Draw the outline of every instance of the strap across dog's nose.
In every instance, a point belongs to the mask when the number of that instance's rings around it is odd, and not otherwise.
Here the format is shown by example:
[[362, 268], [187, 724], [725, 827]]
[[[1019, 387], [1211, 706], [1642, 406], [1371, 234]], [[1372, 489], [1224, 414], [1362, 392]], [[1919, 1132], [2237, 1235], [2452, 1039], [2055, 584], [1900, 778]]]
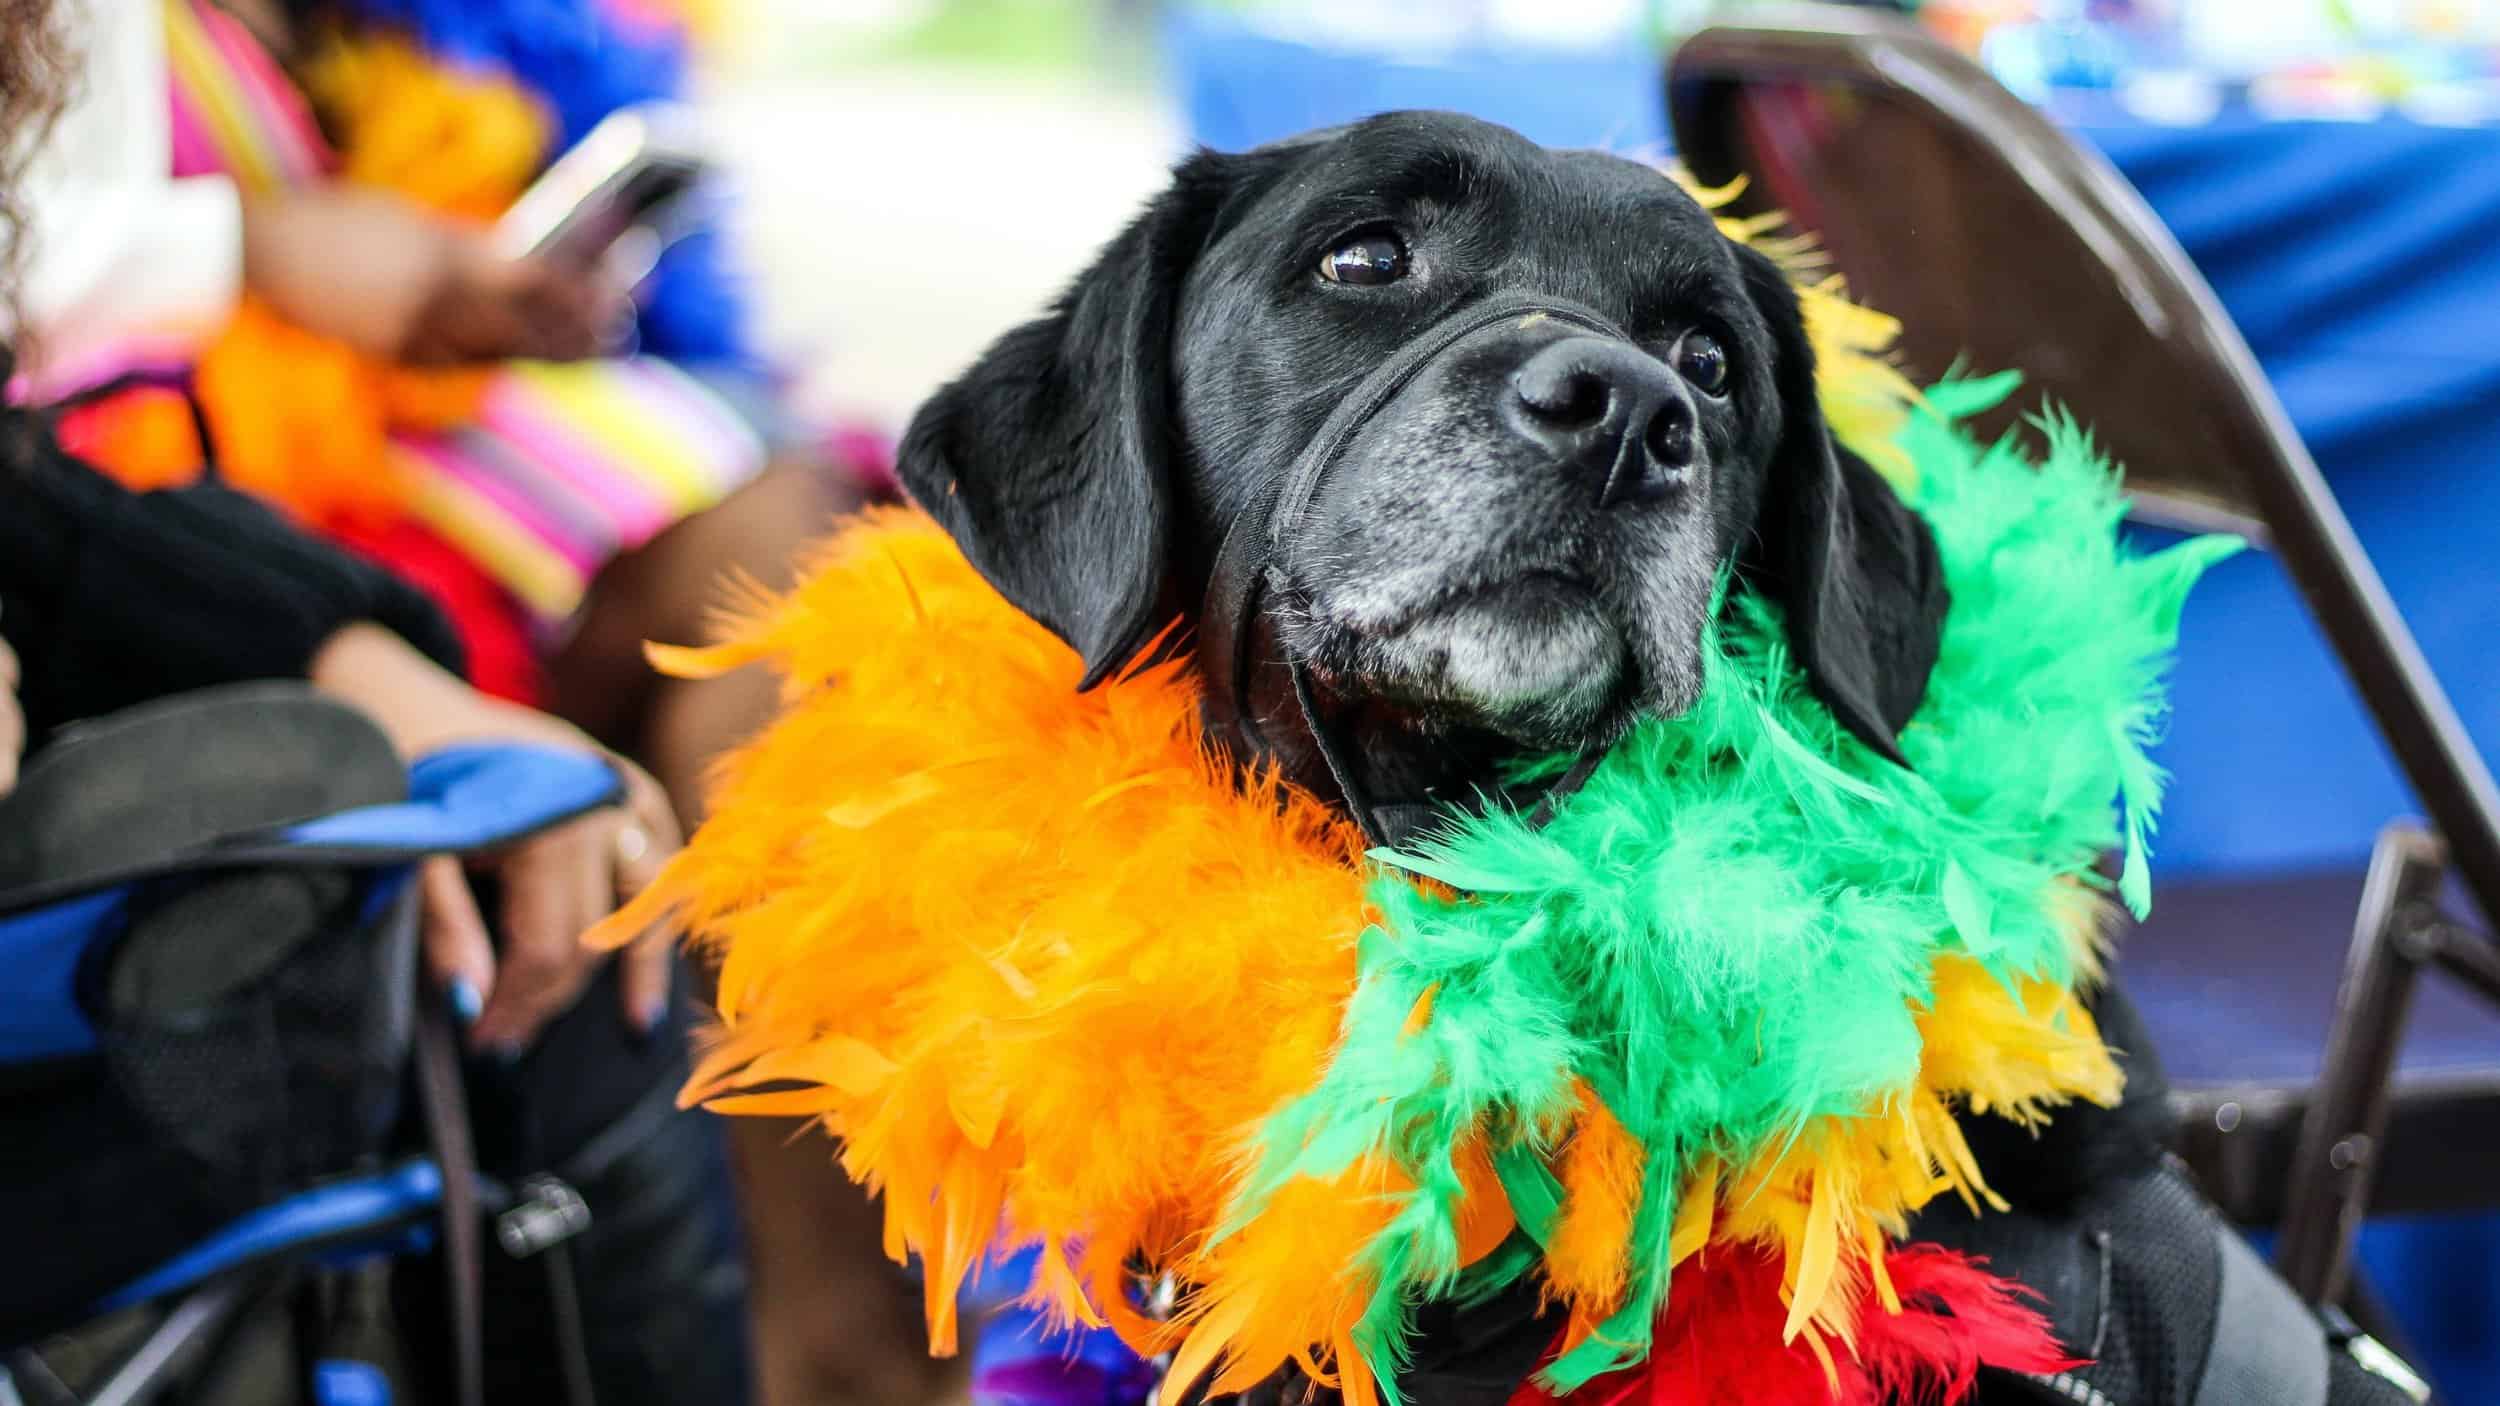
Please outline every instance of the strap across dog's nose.
[[[1622, 329], [1601, 314], [1568, 300], [1524, 294], [1501, 294], [1468, 305], [1442, 319], [1367, 374], [1324, 423], [1304, 452], [1228, 530], [1215, 558], [1200, 618], [1200, 655], [1210, 707], [1222, 709], [1246, 744], [1264, 750], [1268, 744], [1249, 697], [1257, 661], [1250, 659], [1258, 614], [1270, 592], [1285, 588], [1281, 559], [1290, 534], [1300, 529], [1322, 483], [1356, 433], [1436, 358], [1469, 336], [1514, 319], [1552, 318], [1604, 336], [1624, 337]], [[1321, 707], [1307, 661], [1289, 656], [1285, 661], [1300, 718], [1358, 826], [1373, 845], [1399, 845], [1442, 816], [1430, 805], [1378, 803], [1362, 783], [1354, 749]], [[1594, 769], [1599, 756], [1586, 754], [1548, 790], [1528, 819], [1541, 826]]]

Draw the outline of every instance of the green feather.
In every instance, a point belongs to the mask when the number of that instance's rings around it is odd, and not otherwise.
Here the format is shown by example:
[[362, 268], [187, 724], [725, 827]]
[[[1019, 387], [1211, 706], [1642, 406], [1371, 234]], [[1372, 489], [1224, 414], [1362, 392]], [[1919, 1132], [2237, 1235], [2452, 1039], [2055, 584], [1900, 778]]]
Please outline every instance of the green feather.
[[1548, 1241], [1562, 1207], [1563, 1194], [1561, 1185], [1532, 1147], [1524, 1143], [1515, 1143], [1500, 1150], [1494, 1157], [1495, 1169], [1520, 1229], [1540, 1247]]
[[[1695, 1158], [1710, 1153], [1739, 1166], [1822, 1116], [1867, 1113], [1915, 1081], [1921, 1051], [1913, 1014], [1939, 954], [1972, 956], [2002, 980], [2073, 981], [2072, 954], [2046, 902], [2056, 879], [2103, 885], [2093, 863], [2111, 848], [2123, 851], [2122, 896], [2141, 913], [2149, 897], [2148, 851], [2164, 777], [2146, 753], [2161, 729], [2160, 679], [2187, 589], [2238, 542], [2210, 537], [2137, 559], [2117, 539], [2124, 506], [2116, 476], [2072, 419], [2053, 413], [2034, 421], [2044, 453], [2035, 464], [2012, 438], [1981, 446], [1956, 421], [2002, 402], [2017, 380], [2002, 376], [1937, 385], [1899, 435], [1918, 475], [1912, 501], [1933, 526], [1953, 599], [1926, 701], [1899, 741], [1913, 769], [1892, 767], [1846, 733], [1804, 686], [1771, 601], [1738, 593], [1716, 619], [1704, 694], [1684, 715], [1636, 726], [1543, 830], [1506, 811], [1460, 819], [1403, 851], [1375, 854], [1378, 928], [1365, 937], [1339, 1045], [1317, 1084], [1266, 1123], [1229, 1224], [1246, 1223], [1292, 1178], [1331, 1178], [1369, 1156], [1387, 1156], [1415, 1181], [1390, 1224], [1360, 1255], [1379, 1287], [1355, 1334], [1359, 1350], [1391, 1390], [1416, 1301], [1451, 1294], [1481, 1296], [1527, 1272], [1562, 1203], [1536, 1130], [1565, 1126], [1583, 1080], [1648, 1152], [1627, 1303], [1596, 1339], [1550, 1367], [1548, 1384], [1563, 1389], [1639, 1358], [1664, 1299], [1674, 1193]], [[1522, 1232], [1480, 1266], [1457, 1265], [1458, 1149], [1481, 1131]], [[1408, 1016], [1428, 988], [1431, 1018], [1410, 1032]], [[1405, 874], [1442, 880], [1458, 895], [1422, 891]]]

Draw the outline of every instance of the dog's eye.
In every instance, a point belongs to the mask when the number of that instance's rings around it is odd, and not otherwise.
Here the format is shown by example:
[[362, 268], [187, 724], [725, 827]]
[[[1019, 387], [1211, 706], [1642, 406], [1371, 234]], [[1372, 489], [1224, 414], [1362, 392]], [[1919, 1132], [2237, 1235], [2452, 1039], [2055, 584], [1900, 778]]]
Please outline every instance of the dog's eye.
[[1726, 388], [1729, 372], [1728, 358], [1719, 341], [1705, 333], [1693, 332], [1682, 339], [1675, 349], [1673, 363], [1679, 374], [1704, 393], [1715, 396], [1722, 394]]
[[1393, 231], [1377, 230], [1353, 236], [1323, 256], [1318, 265], [1319, 276], [1330, 282], [1360, 286], [1382, 285], [1404, 277], [1408, 271], [1410, 258], [1406, 245]]

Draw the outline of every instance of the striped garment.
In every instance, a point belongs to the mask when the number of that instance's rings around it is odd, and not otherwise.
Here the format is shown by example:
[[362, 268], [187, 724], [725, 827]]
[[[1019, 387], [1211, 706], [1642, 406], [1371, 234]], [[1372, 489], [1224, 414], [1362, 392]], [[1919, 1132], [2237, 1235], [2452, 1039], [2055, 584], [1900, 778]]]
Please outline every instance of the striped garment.
[[[445, 424], [403, 414], [387, 424], [370, 478], [393, 481], [390, 500], [408, 521], [389, 525], [400, 534], [412, 527], [455, 548], [506, 594], [532, 636], [548, 642], [579, 606], [590, 580], [608, 560], [719, 500], [761, 468], [765, 449], [747, 421], [689, 375], [661, 359], [639, 357], [566, 364], [510, 363], [494, 368], [456, 402], [465, 411]], [[330, 180], [343, 163], [323, 138], [305, 96], [238, 20], [202, 0], [165, 0], [175, 176], [225, 173], [249, 193]], [[495, 75], [453, 74], [443, 88], [490, 89], [502, 82]], [[301, 519], [326, 528], [337, 515], [317, 504], [287, 502]], [[224, 444], [220, 404], [202, 389], [211, 435]], [[368, 511], [353, 538], [368, 546], [380, 536]], [[334, 407], [315, 405], [296, 408], [317, 416]], [[511, 95], [486, 93], [509, 106]]]

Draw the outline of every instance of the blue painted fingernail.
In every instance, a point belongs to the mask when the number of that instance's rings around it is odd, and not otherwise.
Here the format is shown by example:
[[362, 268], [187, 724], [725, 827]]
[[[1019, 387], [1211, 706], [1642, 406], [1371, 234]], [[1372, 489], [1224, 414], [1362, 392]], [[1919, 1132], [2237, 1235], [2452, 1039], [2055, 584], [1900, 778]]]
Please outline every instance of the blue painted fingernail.
[[664, 994], [650, 997], [643, 1002], [637, 1017], [638, 1027], [645, 1035], [655, 1031], [667, 1017], [668, 999]]
[[464, 977], [453, 977], [447, 986], [447, 993], [453, 1012], [460, 1023], [465, 1026], [474, 1023], [482, 1012], [482, 998], [475, 984]]
[[485, 1051], [498, 1066], [508, 1069], [518, 1064], [526, 1053], [526, 1047], [518, 1042], [498, 1042], [487, 1046]]

